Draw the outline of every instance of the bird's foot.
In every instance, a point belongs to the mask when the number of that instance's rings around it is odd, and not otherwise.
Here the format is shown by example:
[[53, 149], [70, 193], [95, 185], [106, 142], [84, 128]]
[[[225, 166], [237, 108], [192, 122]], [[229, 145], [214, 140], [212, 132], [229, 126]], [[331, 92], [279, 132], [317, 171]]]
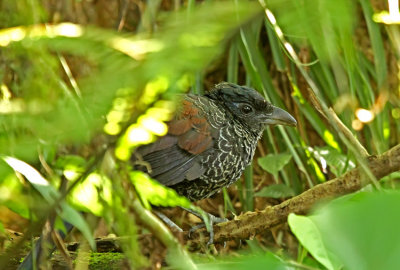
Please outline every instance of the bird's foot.
[[213, 225], [219, 223], [226, 222], [229, 220], [226, 218], [217, 217], [211, 214], [204, 211], [203, 212], [207, 217], [207, 219], [204, 218], [203, 214], [200, 213], [191, 209], [183, 208], [186, 210], [199, 218], [203, 221], [203, 223], [198, 225], [194, 226], [189, 230], [188, 234], [189, 238], [193, 232], [201, 228], [207, 227], [206, 228], [209, 233], [209, 240], [207, 243], [207, 247], [214, 243], [214, 234]]
[[158, 211], [154, 211], [155, 214], [166, 224], [172, 229], [173, 229], [179, 232], [183, 232], [183, 230], [175, 223], [165, 215], [162, 213]]

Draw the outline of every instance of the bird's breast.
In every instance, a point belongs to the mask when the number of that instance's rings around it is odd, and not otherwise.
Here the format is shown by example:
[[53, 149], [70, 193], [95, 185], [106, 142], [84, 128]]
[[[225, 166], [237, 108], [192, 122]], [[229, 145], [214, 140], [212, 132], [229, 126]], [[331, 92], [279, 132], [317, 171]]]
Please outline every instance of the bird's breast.
[[172, 187], [179, 192], [178, 193], [187, 197], [192, 201], [196, 201], [211, 196], [222, 188], [230, 185], [238, 180], [247, 165], [251, 162], [258, 139], [242, 125], [236, 120], [220, 105], [211, 100], [196, 96], [189, 96], [191, 102], [196, 105], [202, 117], [206, 117], [213, 139], [213, 146], [199, 155], [199, 159], [203, 173], [199, 178], [192, 180], [183, 182]]

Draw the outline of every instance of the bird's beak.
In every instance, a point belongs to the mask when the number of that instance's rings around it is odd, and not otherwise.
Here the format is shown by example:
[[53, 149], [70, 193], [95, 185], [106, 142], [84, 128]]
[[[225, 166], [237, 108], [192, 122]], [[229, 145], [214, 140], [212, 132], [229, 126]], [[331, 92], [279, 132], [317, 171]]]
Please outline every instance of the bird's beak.
[[284, 110], [280, 108], [273, 106], [273, 110], [272, 113], [267, 116], [264, 116], [263, 122], [266, 124], [271, 125], [279, 125], [296, 126], [297, 122], [293, 116]]

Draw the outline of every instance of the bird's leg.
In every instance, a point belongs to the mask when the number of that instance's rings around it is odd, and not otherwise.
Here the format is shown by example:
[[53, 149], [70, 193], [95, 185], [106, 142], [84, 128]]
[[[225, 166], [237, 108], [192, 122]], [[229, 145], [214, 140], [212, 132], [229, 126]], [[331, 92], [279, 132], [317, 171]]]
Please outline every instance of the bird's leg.
[[213, 244], [214, 238], [214, 234], [213, 225], [217, 223], [227, 222], [229, 220], [226, 218], [217, 217], [207, 212], [203, 211], [207, 216], [208, 221], [206, 220], [202, 214], [194, 210], [182, 207], [181, 208], [196, 216], [201, 219], [203, 223], [192, 227], [189, 231], [189, 238], [191, 234], [192, 233], [201, 228], [206, 227], [209, 233], [209, 241], [207, 242], [207, 246]]
[[162, 213], [158, 211], [154, 211], [155, 214], [165, 223], [171, 228], [172, 228], [180, 232], [183, 232], [183, 230], [175, 223], [169, 218], [167, 216]]

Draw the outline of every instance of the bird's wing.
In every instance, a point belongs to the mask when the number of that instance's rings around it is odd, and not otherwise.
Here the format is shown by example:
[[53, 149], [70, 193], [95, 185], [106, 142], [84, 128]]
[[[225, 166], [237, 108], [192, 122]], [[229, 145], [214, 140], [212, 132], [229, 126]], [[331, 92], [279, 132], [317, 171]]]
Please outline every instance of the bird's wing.
[[209, 124], [203, 114], [190, 97], [183, 100], [181, 109], [178, 112], [174, 120], [170, 121], [168, 125], [169, 130], [167, 135], [158, 139], [155, 143], [141, 147], [136, 151], [152, 170], [148, 173], [156, 180], [164, 185], [169, 186], [176, 184], [185, 180], [193, 180], [198, 178], [203, 174], [205, 170], [201, 165], [201, 154], [212, 148], [214, 143], [215, 131]]

